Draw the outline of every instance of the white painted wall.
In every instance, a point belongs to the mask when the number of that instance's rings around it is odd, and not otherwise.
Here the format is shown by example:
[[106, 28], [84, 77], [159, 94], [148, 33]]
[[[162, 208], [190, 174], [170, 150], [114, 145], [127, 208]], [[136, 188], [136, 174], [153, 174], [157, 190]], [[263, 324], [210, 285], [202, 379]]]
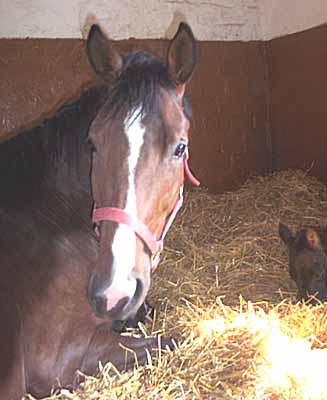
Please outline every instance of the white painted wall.
[[112, 39], [123, 39], [131, 37], [142, 38], [155, 38], [172, 37], [180, 20], [185, 20], [191, 25], [197, 39], [202, 40], [268, 40], [272, 38], [307, 29], [327, 22], [327, 0], [0, 0], [0, 37], [23, 38], [27, 37], [78, 38], [83, 36], [92, 22], [96, 19]]
[[305, 30], [322, 24], [327, 23], [327, 0], [261, 0], [261, 10], [259, 14], [261, 19], [260, 23], [262, 36], [261, 39], [268, 40], [272, 38], [277, 37], [296, 32]]
[[132, 37], [141, 38], [157, 38], [170, 37], [175, 33], [176, 27], [181, 19], [186, 20], [191, 26], [197, 39], [202, 40], [252, 40], [258, 38], [259, 9], [258, 4], [261, 0], [0, 0], [0, 37], [30, 37], [77, 38], [81, 37], [81, 32], [86, 30], [83, 26], [87, 17], [93, 14], [112, 39], [119, 39]]

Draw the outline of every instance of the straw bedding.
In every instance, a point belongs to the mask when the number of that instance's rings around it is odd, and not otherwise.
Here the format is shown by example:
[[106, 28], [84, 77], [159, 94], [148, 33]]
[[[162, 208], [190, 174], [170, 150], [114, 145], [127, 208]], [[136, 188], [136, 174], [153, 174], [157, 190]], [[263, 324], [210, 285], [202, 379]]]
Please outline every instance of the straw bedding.
[[[202, 189], [186, 193], [185, 204], [167, 237], [164, 253], [157, 272], [153, 277], [153, 288], [150, 294], [150, 300], [157, 310], [155, 321], [142, 327], [143, 334], [159, 333], [172, 336], [180, 342], [177, 351], [161, 354], [157, 359], [149, 360], [149, 365], [124, 374], [112, 376], [113, 365], [102, 366], [98, 377], [87, 377], [82, 387], [74, 393], [65, 390], [53, 395], [52, 399], [99, 399], [237, 399], [241, 400], [270, 399], [327, 399], [327, 385], [320, 387], [319, 369], [310, 376], [316, 364], [325, 372], [327, 365], [327, 306], [321, 305], [314, 308], [304, 304], [296, 303], [296, 287], [289, 277], [286, 250], [278, 236], [278, 222], [282, 221], [294, 229], [302, 225], [327, 225], [327, 187], [301, 171], [284, 171], [265, 177], [258, 177], [250, 180], [238, 191], [216, 195], [209, 194]], [[287, 365], [288, 370], [286, 376], [274, 378], [275, 368], [272, 359], [279, 352], [273, 347], [272, 340], [277, 337], [278, 346], [285, 355], [277, 366], [278, 374]], [[310, 371], [289, 372], [293, 368], [310, 364]], [[293, 358], [302, 354], [304, 358], [295, 360], [296, 366], [288, 366]]]

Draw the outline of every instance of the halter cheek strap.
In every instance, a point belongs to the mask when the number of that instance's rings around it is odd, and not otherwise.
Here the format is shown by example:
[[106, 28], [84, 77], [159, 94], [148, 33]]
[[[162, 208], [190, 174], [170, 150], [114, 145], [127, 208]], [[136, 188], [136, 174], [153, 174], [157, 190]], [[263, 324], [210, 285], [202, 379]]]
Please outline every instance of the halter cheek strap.
[[[165, 237], [169, 230], [178, 212], [182, 205], [183, 201], [184, 175], [183, 176], [177, 201], [173, 210], [169, 216], [163, 230], [161, 236], [158, 241], [144, 223], [138, 219], [126, 213], [123, 209], [112, 207], [104, 207], [98, 208], [94, 207], [92, 219], [94, 223], [102, 221], [109, 221], [129, 226], [134, 232], [146, 245], [151, 253], [151, 272], [155, 271], [159, 263], [160, 258], [160, 254], [162, 251]], [[190, 170], [188, 164], [188, 153], [184, 160], [184, 170], [188, 178], [193, 185], [199, 186], [200, 182], [195, 177]], [[97, 229], [96, 232], [99, 236], [99, 232]]]

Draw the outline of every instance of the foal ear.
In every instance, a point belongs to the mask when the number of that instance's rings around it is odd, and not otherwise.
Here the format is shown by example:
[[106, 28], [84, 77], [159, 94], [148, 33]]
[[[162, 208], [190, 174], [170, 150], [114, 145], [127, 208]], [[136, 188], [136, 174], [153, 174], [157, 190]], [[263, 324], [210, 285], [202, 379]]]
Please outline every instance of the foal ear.
[[123, 64], [122, 58], [118, 52], [113, 46], [111, 42], [103, 33], [101, 29], [98, 25], [94, 24], [91, 28], [88, 35], [87, 42], [87, 54], [91, 65], [96, 73], [97, 74], [104, 78], [108, 77], [109, 74], [119, 75]]
[[[196, 63], [196, 42], [191, 29], [186, 23], [180, 23], [178, 30], [171, 42], [169, 46], [167, 58], [167, 65], [170, 76], [177, 86], [183, 86], [190, 80]], [[184, 89], [180, 89], [179, 92], [183, 92]]]
[[317, 250], [321, 248], [321, 244], [320, 239], [318, 233], [313, 229], [309, 228], [305, 230], [305, 236], [306, 242], [308, 247], [313, 250]]
[[290, 229], [285, 225], [281, 223], [279, 223], [279, 228], [278, 226], [279, 234], [279, 235], [283, 241], [287, 246], [289, 246], [293, 243], [295, 238], [292, 233]]

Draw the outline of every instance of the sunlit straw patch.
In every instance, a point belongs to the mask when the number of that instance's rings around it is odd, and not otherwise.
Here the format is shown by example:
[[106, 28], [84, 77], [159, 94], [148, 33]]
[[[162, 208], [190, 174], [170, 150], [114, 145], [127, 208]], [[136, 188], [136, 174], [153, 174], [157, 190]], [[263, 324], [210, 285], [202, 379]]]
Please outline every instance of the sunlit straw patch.
[[225, 319], [222, 317], [218, 319], [207, 320], [203, 320], [199, 325], [199, 331], [200, 331], [202, 335], [208, 336], [214, 334], [222, 334], [227, 328]]
[[321, 400], [327, 398], [327, 381], [326, 377], [327, 365], [327, 349], [312, 349], [312, 342], [303, 338], [297, 338], [292, 330], [282, 324], [278, 316], [274, 312], [267, 314], [260, 309], [255, 312], [250, 305], [249, 311], [235, 316], [233, 320], [228, 321], [221, 317], [200, 321], [198, 329], [201, 338], [216, 336], [222, 340], [226, 339], [229, 333], [238, 331], [252, 334], [252, 345], [257, 348], [255, 359], [252, 360], [254, 368], [252, 373], [255, 384], [254, 394], [256, 399], [286, 399], [290, 398], [300, 400]]
[[327, 399], [327, 382], [326, 378], [327, 364], [327, 350], [323, 349], [313, 349], [311, 343], [307, 340], [299, 338], [291, 337], [282, 332], [277, 324], [275, 323], [268, 327], [268, 333], [262, 344], [263, 363], [258, 369], [258, 375], [257, 394], [259, 399], [263, 398], [264, 393], [269, 393], [269, 389], [273, 389], [277, 392], [280, 391], [284, 392], [291, 391], [297, 391], [299, 399]]

